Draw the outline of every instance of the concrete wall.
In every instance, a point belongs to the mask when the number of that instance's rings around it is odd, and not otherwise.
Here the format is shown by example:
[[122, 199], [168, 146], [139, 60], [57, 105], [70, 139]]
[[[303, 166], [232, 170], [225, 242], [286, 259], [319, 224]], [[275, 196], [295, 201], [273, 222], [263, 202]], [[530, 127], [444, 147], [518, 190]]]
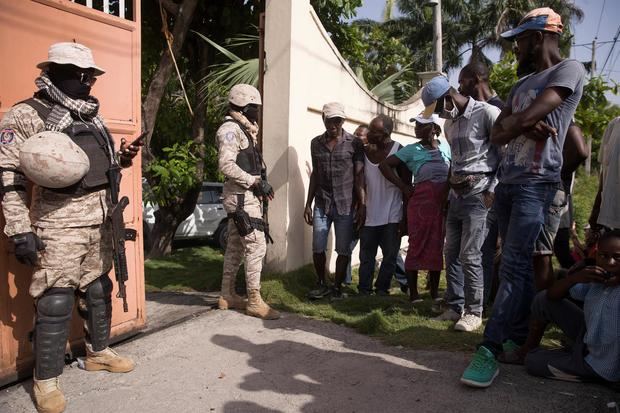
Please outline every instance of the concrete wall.
[[[343, 127], [351, 133], [360, 123], [367, 123], [379, 113], [387, 114], [395, 120], [394, 139], [405, 145], [413, 142], [413, 126], [408, 120], [422, 111], [423, 105], [417, 94], [404, 104], [397, 106], [381, 102], [360, 83], [339, 53], [307, 0], [266, 0], [266, 28], [265, 41], [266, 65], [264, 82], [263, 143], [264, 158], [269, 168], [269, 178], [276, 190], [276, 196], [269, 209], [270, 229], [276, 244], [268, 246], [267, 268], [272, 271], [289, 271], [311, 262], [312, 256], [311, 228], [303, 221], [303, 213], [311, 169], [310, 140], [325, 131], [321, 116], [321, 109], [324, 103], [338, 101], [344, 104], [348, 119]], [[358, 262], [357, 250], [352, 256], [354, 264]], [[330, 258], [330, 268], [334, 267], [335, 255]]]

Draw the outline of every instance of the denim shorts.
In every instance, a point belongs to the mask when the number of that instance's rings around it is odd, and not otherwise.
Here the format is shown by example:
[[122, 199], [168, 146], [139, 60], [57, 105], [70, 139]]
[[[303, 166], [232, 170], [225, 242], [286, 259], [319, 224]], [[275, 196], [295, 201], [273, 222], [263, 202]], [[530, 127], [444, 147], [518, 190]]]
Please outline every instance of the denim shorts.
[[548, 255], [553, 255], [553, 246], [555, 238], [559, 228], [562, 215], [567, 203], [567, 195], [562, 189], [558, 189], [555, 195], [551, 205], [545, 216], [545, 220], [535, 244], [533, 255], [535, 256]]
[[335, 240], [335, 249], [338, 255], [347, 256], [351, 256], [351, 247], [353, 236], [354, 219], [353, 214], [343, 215], [338, 214], [334, 206], [328, 215], [323, 208], [315, 206], [313, 212], [313, 253], [321, 253], [326, 252], [329, 232], [332, 224], [334, 224]]

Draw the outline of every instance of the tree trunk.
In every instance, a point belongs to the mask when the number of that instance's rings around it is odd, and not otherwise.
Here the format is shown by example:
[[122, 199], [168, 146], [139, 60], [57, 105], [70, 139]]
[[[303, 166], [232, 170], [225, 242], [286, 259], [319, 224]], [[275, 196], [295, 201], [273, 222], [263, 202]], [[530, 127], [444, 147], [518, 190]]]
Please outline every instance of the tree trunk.
[[155, 213], [155, 223], [151, 232], [151, 248], [147, 255], [147, 258], [159, 258], [170, 254], [172, 247], [172, 243], [176, 230], [180, 223], [194, 211], [201, 186], [199, 186], [185, 193], [183, 198], [179, 198], [179, 202], [176, 202], [169, 206], [160, 206]]
[[[184, 219], [194, 212], [197, 200], [201, 190], [204, 173], [205, 145], [204, 145], [206, 110], [206, 103], [198, 95], [194, 100], [196, 104], [194, 117], [192, 121], [192, 139], [196, 146], [196, 154], [198, 158], [195, 177], [197, 185], [185, 194], [180, 194], [177, 201], [168, 206], [160, 206], [159, 210], [155, 212], [155, 223], [150, 237], [151, 242], [147, 257], [152, 258], [160, 257], [168, 255], [171, 251], [173, 238], [177, 228]], [[200, 75], [207, 70], [208, 63], [206, 46], [199, 45], [199, 49], [200, 69], [197, 74]]]
[[[163, 53], [159, 64], [151, 80], [147, 94], [142, 105], [142, 115], [143, 129], [149, 131], [145, 139], [145, 146], [150, 149], [150, 143], [161, 101], [165, 92], [166, 87], [174, 70], [174, 62], [171, 57], [167, 47], [166, 46]], [[193, 19], [198, 0], [184, 0], [179, 7], [174, 23], [174, 27], [172, 33], [173, 39], [172, 46], [172, 50], [176, 59], [180, 56], [180, 52]], [[143, 152], [143, 160], [149, 160], [144, 158], [149, 156], [148, 151]]]
[[[174, 70], [174, 62], [166, 45], [159, 64], [151, 80], [147, 94], [142, 103], [142, 129], [148, 131], [145, 141], [146, 150], [142, 151], [143, 167], [143, 174], [152, 185], [152, 178], [145, 173], [152, 158], [150, 147], [151, 140], [158, 112], [166, 87]], [[147, 257], [158, 257], [170, 253], [172, 240], [177, 227], [194, 209], [199, 192], [199, 187], [194, 196], [194, 204], [190, 207], [181, 202], [172, 208], [162, 208], [155, 213], [156, 221], [149, 238], [149, 247]], [[187, 34], [192, 23], [198, 0], [183, 0], [176, 10], [172, 34], [173, 38], [171, 47], [175, 58], [178, 59]], [[163, 5], [169, 11], [174, 11], [169, 2], [164, 1]]]

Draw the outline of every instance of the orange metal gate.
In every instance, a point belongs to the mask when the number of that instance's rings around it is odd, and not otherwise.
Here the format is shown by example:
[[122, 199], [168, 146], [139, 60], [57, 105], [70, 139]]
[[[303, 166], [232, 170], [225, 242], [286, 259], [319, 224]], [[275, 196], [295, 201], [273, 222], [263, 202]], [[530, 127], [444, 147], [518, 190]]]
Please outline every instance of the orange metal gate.
[[[91, 48], [97, 64], [107, 71], [93, 87], [93, 94], [101, 101], [101, 112], [117, 143], [121, 137], [138, 137], [140, 129], [141, 88], [140, 67], [140, 0], [128, 0], [96, 2], [102, 10], [92, 9], [93, 0], [70, 1], [66, 0], [0, 0], [0, 117], [15, 103], [31, 96], [35, 89], [33, 82], [39, 72], [35, 65], [46, 58], [49, 45], [56, 42], [75, 40]], [[18, 263], [7, 249], [8, 243], [5, 234], [0, 233], [0, 386], [32, 373], [32, 358], [29, 334], [32, 329], [33, 301], [29, 295], [30, 269]], [[126, 243], [130, 279], [127, 285], [129, 312], [124, 313], [119, 299], [115, 298], [116, 286], [113, 295], [113, 307], [112, 334], [116, 339], [136, 332], [145, 325], [144, 279], [142, 241], [142, 227], [141, 164], [138, 156], [132, 168], [123, 171], [122, 192], [131, 199], [124, 215], [127, 227], [138, 230], [138, 241]], [[70, 341], [74, 345], [80, 345], [83, 337], [81, 322], [75, 313]]]

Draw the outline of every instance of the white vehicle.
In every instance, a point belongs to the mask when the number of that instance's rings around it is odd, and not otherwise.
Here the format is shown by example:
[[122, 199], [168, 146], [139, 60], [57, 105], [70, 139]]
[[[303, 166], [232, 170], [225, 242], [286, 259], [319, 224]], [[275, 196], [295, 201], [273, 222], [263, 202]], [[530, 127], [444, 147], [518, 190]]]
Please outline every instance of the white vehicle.
[[[223, 207], [221, 199], [223, 184], [214, 182], [203, 182], [194, 212], [183, 221], [178, 227], [173, 240], [206, 239], [214, 240], [224, 251], [228, 236], [227, 224], [228, 222], [227, 214]], [[144, 236], [147, 240], [155, 222], [155, 212], [159, 207], [147, 201], [143, 206]], [[150, 190], [145, 180], [143, 180], [143, 193]]]

